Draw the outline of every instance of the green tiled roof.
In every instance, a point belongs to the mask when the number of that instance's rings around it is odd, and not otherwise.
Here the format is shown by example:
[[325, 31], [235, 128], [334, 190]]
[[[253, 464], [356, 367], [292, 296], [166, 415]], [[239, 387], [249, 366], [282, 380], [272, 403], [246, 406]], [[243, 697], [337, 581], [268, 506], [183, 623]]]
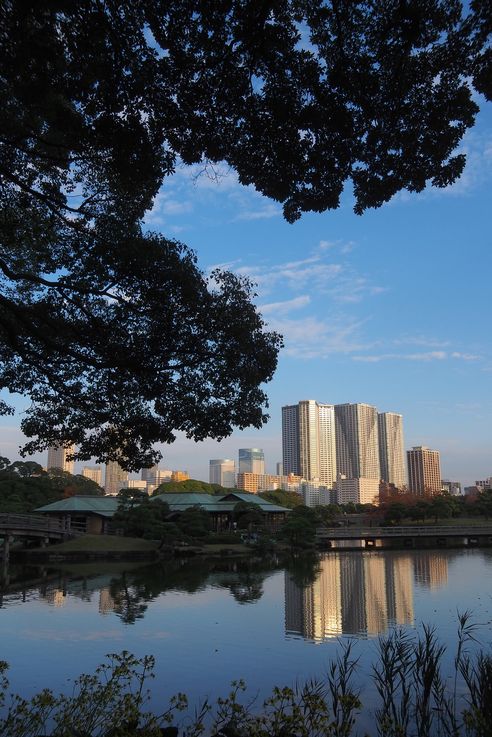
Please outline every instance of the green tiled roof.
[[54, 513], [68, 513], [72, 512], [77, 513], [93, 513], [101, 516], [112, 517], [117, 510], [119, 501], [116, 497], [108, 496], [73, 496], [41, 507], [36, 509], [35, 512]]
[[[152, 501], [159, 500], [168, 504], [171, 511], [183, 511], [194, 506], [198, 506], [209, 512], [231, 512], [237, 503], [244, 502], [255, 504], [264, 512], [289, 512], [286, 508], [273, 504], [253, 494], [233, 491], [225, 495], [215, 496], [204, 493], [185, 492], [161, 494], [150, 498]], [[91, 513], [101, 516], [112, 517], [118, 509], [119, 498], [112, 496], [74, 496], [41, 507], [35, 510], [37, 512], [48, 513]]]
[[208, 509], [209, 505], [214, 505], [222, 498], [217, 496], [213, 496], [206, 493], [182, 492], [177, 492], [175, 493], [166, 493], [151, 497], [151, 501], [158, 500], [166, 503], [171, 507], [175, 505], [185, 504], [187, 507], [194, 506], [202, 506]]

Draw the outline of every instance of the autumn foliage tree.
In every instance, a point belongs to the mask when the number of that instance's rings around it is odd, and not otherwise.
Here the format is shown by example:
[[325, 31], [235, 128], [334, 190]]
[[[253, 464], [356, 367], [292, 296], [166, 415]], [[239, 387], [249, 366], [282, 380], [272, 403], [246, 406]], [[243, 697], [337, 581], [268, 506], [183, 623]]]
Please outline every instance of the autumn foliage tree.
[[77, 458], [117, 459], [127, 469], [149, 466], [158, 458], [152, 444], [173, 442], [177, 430], [194, 439], [223, 438], [235, 428], [265, 423], [267, 399], [263, 386], [274, 374], [281, 338], [267, 329], [254, 304], [253, 285], [227, 271], [205, 277], [187, 246], [143, 229], [143, 219], [160, 187], [179, 161], [193, 165], [227, 161], [242, 182], [283, 204], [285, 217], [292, 222], [304, 212], [337, 208], [346, 183], [353, 188], [356, 213], [381, 205], [402, 189], [420, 192], [428, 183], [443, 188], [461, 175], [466, 158], [455, 150], [478, 111], [474, 92], [491, 97], [490, 3], [474, 0], [465, 14], [459, 0], [393, 0], [384, 3], [311, 0], [201, 0], [107, 0], [38, 0], [30, 2], [3, 1], [0, 6], [0, 387], [29, 396], [32, 402], [22, 423], [28, 453], [56, 444], [77, 444]]

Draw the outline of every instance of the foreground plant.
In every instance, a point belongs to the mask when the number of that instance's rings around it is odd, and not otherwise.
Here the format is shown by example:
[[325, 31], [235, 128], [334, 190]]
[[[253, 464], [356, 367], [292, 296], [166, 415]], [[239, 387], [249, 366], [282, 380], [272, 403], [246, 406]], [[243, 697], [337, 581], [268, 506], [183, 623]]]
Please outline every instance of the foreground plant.
[[[349, 643], [329, 666], [325, 680], [313, 680], [290, 687], [275, 687], [272, 693], [261, 705], [245, 696], [246, 687], [242, 680], [233, 682], [230, 693], [214, 703], [205, 700], [191, 716], [187, 713], [188, 701], [184, 694], [175, 695], [161, 715], [149, 711], [150, 692], [146, 682], [154, 677], [154, 658], [150, 656], [138, 659], [127, 652], [108, 655], [108, 661], [97, 668], [94, 674], [79, 676], [70, 695], [56, 695], [47, 688], [27, 701], [18, 695], [6, 696], [8, 687], [6, 662], [0, 662], [0, 737], [162, 737], [350, 737], [355, 733], [356, 717], [362, 706], [354, 681], [358, 659], [353, 654], [353, 643]], [[492, 737], [492, 656], [481, 652], [471, 654], [471, 645], [476, 646], [475, 629], [469, 614], [459, 615], [458, 643], [454, 661], [456, 677], [445, 680], [442, 675], [442, 661], [445, 650], [432, 627], [424, 626], [422, 634], [414, 638], [399, 630], [379, 641], [378, 661], [372, 666], [372, 680], [380, 701], [374, 713], [376, 731], [370, 734], [382, 737]]]

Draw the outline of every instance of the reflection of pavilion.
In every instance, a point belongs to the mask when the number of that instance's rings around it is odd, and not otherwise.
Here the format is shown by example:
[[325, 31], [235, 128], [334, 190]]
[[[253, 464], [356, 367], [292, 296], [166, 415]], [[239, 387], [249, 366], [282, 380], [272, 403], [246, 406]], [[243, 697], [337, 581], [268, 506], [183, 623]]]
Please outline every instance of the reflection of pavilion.
[[407, 555], [368, 554], [334, 553], [327, 556], [320, 562], [320, 572], [315, 582], [305, 587], [297, 585], [286, 571], [285, 580], [285, 624], [287, 634], [296, 634], [316, 641], [320, 641], [343, 634], [364, 634], [375, 635], [385, 632], [390, 625], [410, 624], [413, 620], [413, 580], [412, 558]]

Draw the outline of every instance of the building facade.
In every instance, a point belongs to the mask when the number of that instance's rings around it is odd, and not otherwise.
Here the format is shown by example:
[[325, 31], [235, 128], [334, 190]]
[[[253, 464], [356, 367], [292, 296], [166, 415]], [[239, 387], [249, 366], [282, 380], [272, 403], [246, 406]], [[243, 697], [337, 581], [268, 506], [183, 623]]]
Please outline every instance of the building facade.
[[93, 481], [102, 487], [102, 468], [97, 466], [95, 467], [84, 467], [82, 471], [82, 475], [87, 478]]
[[335, 405], [336, 462], [338, 473], [344, 475], [347, 479], [358, 478], [377, 479], [379, 482], [381, 475], [380, 470], [378, 428], [378, 413], [376, 407], [367, 404], [360, 403], [356, 404], [345, 404]]
[[261, 475], [265, 475], [265, 463], [263, 450], [258, 448], [245, 448], [239, 449], [238, 456], [238, 473], [249, 473]]
[[209, 483], [214, 484], [218, 484], [226, 488], [235, 488], [236, 476], [235, 461], [230, 459], [213, 459], [209, 461]]
[[440, 455], [438, 451], [430, 449], [424, 446], [417, 446], [407, 451], [408, 475], [410, 491], [416, 494], [430, 496], [440, 493], [442, 487], [440, 463]]
[[58, 469], [73, 474], [74, 472], [74, 460], [67, 460], [67, 456], [75, 452], [75, 446], [71, 444], [68, 448], [51, 446], [48, 450], [47, 469], [49, 470], [53, 468]]
[[370, 504], [379, 505], [379, 480], [371, 478], [358, 477], [356, 478], [345, 478], [339, 474], [336, 484], [336, 496], [338, 504], [345, 504], [349, 503], [360, 504]]
[[378, 437], [381, 480], [394, 485], [396, 488], [401, 489], [406, 485], [405, 456], [403, 430], [403, 418], [401, 414], [390, 412], [378, 413]]
[[337, 471], [335, 433], [335, 417], [333, 405], [319, 403], [314, 400], [304, 400], [295, 405], [290, 405], [282, 407], [282, 443], [283, 457], [282, 466], [284, 475], [295, 474], [309, 481], [316, 480], [330, 488], [334, 486]]
[[114, 495], [118, 494], [128, 480], [128, 472], [123, 469], [116, 461], [109, 461], [105, 467], [105, 476], [104, 489], [106, 495]]

